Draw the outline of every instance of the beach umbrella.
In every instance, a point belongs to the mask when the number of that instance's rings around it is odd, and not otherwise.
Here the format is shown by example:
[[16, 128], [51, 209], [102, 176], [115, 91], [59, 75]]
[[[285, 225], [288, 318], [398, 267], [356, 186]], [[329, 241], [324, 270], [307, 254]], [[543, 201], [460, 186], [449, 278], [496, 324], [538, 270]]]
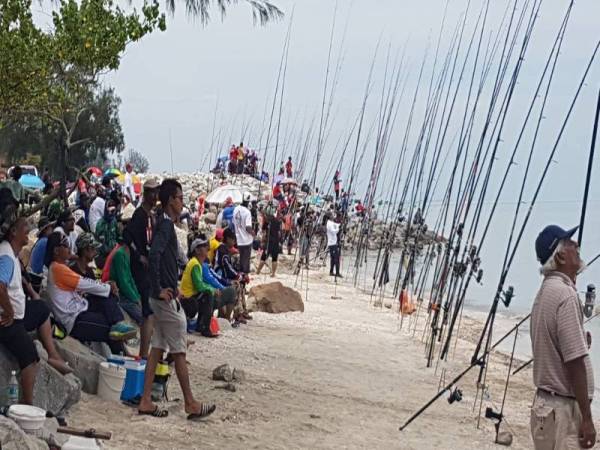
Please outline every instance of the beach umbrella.
[[243, 187], [237, 185], [227, 184], [228, 185], [219, 186], [209, 194], [206, 198], [205, 202], [215, 204], [223, 204], [229, 196], [230, 196], [234, 203], [241, 203], [242, 201], [245, 190]]
[[293, 185], [298, 185], [297, 181], [295, 179], [291, 178], [284, 178], [281, 182], [281, 184], [286, 185], [286, 184]]
[[30, 174], [25, 174], [20, 177], [19, 181], [21, 185], [27, 188], [32, 189], [44, 189], [45, 184], [38, 176]]
[[111, 169], [107, 169], [104, 173], [104, 176], [109, 177], [117, 177], [121, 175], [121, 173], [118, 169], [114, 168], [109, 168]]
[[101, 177], [103, 174], [102, 170], [100, 168], [93, 166], [91, 168], [90, 166], [87, 170], [88, 173], [98, 177]]

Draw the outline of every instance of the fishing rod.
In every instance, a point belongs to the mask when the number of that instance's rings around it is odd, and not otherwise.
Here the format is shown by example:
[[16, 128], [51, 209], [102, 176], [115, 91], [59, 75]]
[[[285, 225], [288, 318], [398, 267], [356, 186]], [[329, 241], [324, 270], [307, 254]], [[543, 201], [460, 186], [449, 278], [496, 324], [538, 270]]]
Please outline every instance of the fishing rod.
[[[534, 206], [555, 154], [565, 129], [591, 67], [595, 59], [598, 49], [600, 46], [599, 40], [590, 59], [569, 109], [561, 127], [557, 138], [550, 154], [528, 210], [515, 240], [515, 244], [505, 266], [502, 271], [492, 306], [476, 348], [473, 359], [476, 359], [481, 349], [482, 341], [486, 339], [486, 347], [490, 344], [495, 315], [501, 295], [505, 294], [504, 303], [510, 303], [506, 297], [512, 292], [511, 288], [504, 292], [503, 289], [508, 272], [516, 254], [517, 248], [520, 242]], [[487, 373], [487, 364], [482, 364], [480, 371], [480, 380], [485, 384]], [[480, 402], [480, 411], [482, 406], [483, 396]], [[502, 419], [498, 418], [499, 422]]]
[[[475, 234], [480, 218], [492, 168], [500, 140], [500, 132], [492, 153], [474, 216], [470, 235], [461, 264], [466, 264], [473, 261], [480, 261], [479, 256], [496, 207], [510, 170], [514, 164], [514, 158], [522, 138], [546, 75], [548, 69], [554, 57], [554, 62], [550, 75], [548, 88], [544, 99], [548, 98], [549, 87], [553, 77], [562, 40], [570, 12], [569, 8], [558, 32], [553, 46], [530, 104], [529, 109], [525, 118], [499, 189], [481, 240], [477, 246], [474, 245]], [[448, 353], [452, 333], [458, 314], [462, 314], [462, 308], [467, 289], [472, 278], [476, 276], [480, 281], [483, 273], [479, 271], [478, 262], [468, 274], [467, 278], [464, 282], [453, 313], [446, 342], [439, 357], [446, 358]], [[475, 249], [472, 255], [467, 255], [466, 248]], [[503, 108], [505, 117], [508, 110], [507, 105]], [[500, 122], [500, 130], [503, 128], [503, 122]], [[538, 125], [542, 121], [538, 119]]]

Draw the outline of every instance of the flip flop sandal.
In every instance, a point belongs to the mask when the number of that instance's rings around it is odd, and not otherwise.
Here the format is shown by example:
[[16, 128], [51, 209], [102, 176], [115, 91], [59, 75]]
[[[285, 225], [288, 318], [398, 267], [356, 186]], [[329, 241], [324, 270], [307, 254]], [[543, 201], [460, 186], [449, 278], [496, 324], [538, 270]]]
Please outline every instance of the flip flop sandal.
[[186, 419], [192, 421], [197, 421], [210, 415], [216, 410], [216, 405], [212, 405], [202, 404], [201, 407], [200, 412], [196, 413], [189, 414]]
[[169, 413], [168, 410], [162, 409], [157, 405], [155, 409], [152, 411], [144, 411], [138, 410], [138, 415], [147, 415], [158, 418], [163, 418], [167, 417]]

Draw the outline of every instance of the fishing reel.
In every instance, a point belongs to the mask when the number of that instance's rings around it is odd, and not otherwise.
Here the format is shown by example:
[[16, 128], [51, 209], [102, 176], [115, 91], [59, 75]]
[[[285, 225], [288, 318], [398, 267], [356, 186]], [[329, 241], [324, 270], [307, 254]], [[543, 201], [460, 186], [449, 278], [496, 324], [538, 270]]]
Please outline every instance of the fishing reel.
[[592, 317], [594, 311], [596, 296], [596, 289], [594, 284], [588, 284], [585, 296], [585, 302], [583, 311], [586, 318]]
[[466, 272], [467, 268], [466, 264], [464, 262], [456, 261], [454, 265], [454, 271], [457, 277], [461, 277], [462, 278]]
[[508, 289], [503, 292], [502, 301], [504, 305], [508, 308], [514, 296], [514, 287], [509, 285]]
[[477, 256], [477, 250], [478, 250], [476, 245], [472, 245], [470, 248], [469, 253], [469, 258], [472, 262], [473, 265], [475, 261], [480, 259]]
[[456, 233], [459, 237], [463, 235], [462, 234], [464, 229], [464, 223], [459, 223], [456, 230]]
[[462, 392], [459, 388], [455, 387], [455, 388], [450, 394], [447, 400], [449, 404], [453, 404], [454, 402], [458, 402], [462, 401], [463, 397], [463, 393]]
[[482, 284], [483, 272], [484, 274], [483, 269], [479, 268], [477, 272], [476, 278], [476, 282], [481, 285]]

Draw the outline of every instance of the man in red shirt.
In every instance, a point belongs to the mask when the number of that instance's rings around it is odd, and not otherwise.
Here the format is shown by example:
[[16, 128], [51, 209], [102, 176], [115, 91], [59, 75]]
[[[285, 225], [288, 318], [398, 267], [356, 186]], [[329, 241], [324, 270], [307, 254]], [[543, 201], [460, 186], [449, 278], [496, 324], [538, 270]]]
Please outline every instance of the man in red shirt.
[[232, 174], [238, 173], [237, 172], [238, 149], [235, 145], [234, 145], [232, 145], [229, 152], [229, 173]]
[[288, 160], [285, 165], [286, 172], [286, 176], [290, 178], [294, 177], [293, 176], [293, 167], [292, 160], [291, 156], [287, 158], [289, 159]]

